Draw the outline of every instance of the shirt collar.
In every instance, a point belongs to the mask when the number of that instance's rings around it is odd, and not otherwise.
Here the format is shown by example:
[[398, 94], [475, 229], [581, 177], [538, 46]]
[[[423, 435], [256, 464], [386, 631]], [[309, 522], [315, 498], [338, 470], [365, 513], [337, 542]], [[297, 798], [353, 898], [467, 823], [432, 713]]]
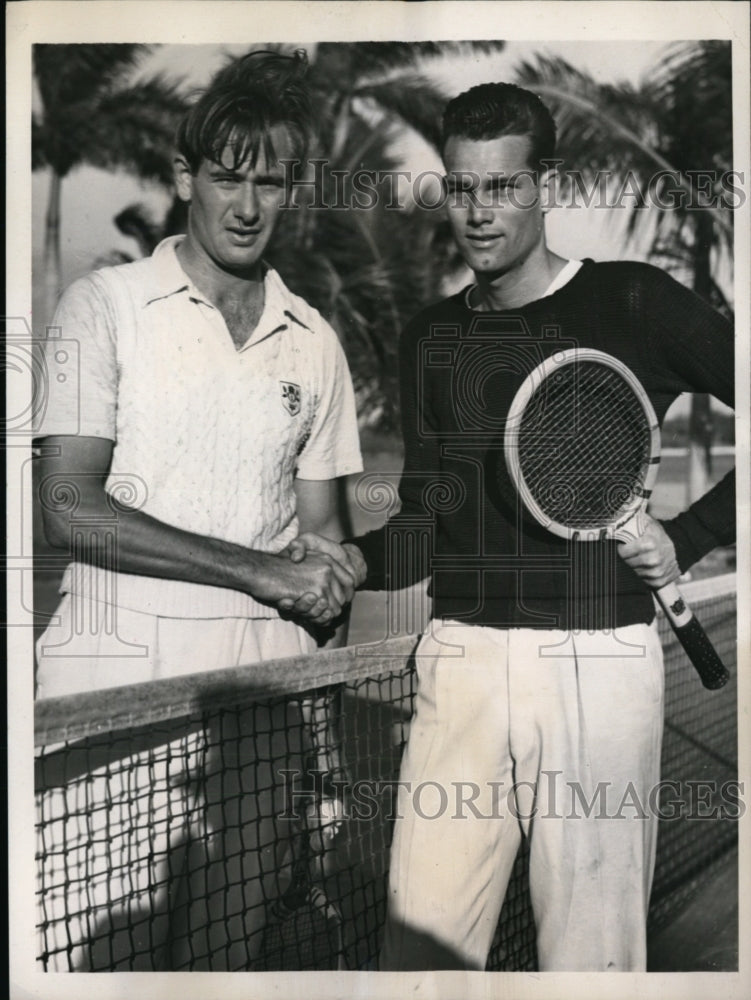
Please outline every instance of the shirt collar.
[[274, 269], [267, 266], [264, 275], [264, 307], [263, 312], [255, 329], [245, 346], [251, 345], [292, 324], [312, 332], [311, 327], [304, 321], [302, 313], [297, 304], [296, 297], [287, 289], [278, 273]]
[[186, 290], [192, 298], [207, 301], [200, 293], [182, 268], [176, 254], [176, 249], [185, 237], [181, 235], [168, 237], [161, 241], [154, 250], [151, 257], [149, 275], [143, 286], [142, 305], [145, 307], [155, 301]]
[[[203, 295], [184, 271], [175, 252], [185, 236], [177, 235], [162, 240], [154, 250], [151, 259], [152, 267], [149, 280], [144, 283], [142, 302], [143, 308], [156, 301], [184, 291], [191, 299], [204, 303], [210, 307], [215, 308], [212, 302]], [[311, 330], [297, 304], [296, 298], [286, 287], [278, 274], [273, 268], [265, 266], [264, 279], [264, 309], [256, 328], [245, 346], [263, 339], [292, 323], [307, 330]]]

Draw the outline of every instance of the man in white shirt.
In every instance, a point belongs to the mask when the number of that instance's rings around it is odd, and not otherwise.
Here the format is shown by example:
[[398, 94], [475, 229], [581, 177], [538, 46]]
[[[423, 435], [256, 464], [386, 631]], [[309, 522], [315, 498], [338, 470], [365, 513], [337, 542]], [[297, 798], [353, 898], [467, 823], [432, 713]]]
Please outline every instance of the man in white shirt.
[[[178, 132], [175, 177], [178, 196], [189, 204], [188, 235], [163, 241], [150, 259], [98, 271], [73, 284], [63, 296], [52, 325], [79, 344], [80, 388], [75, 398], [51, 380], [49, 401], [36, 432], [43, 441], [42, 492], [45, 531], [51, 544], [73, 549], [55, 619], [38, 644], [38, 695], [48, 697], [315, 651], [317, 626], [333, 624], [352, 597], [354, 578], [327, 555], [312, 554], [302, 565], [291, 562], [284, 550], [301, 529], [342, 538], [338, 499], [339, 478], [361, 470], [353, 389], [346, 361], [335, 333], [316, 311], [291, 293], [262, 259], [290, 189], [284, 163], [304, 157], [311, 115], [303, 83], [304, 57], [255, 52], [221, 71], [184, 119]], [[242, 856], [237, 906], [226, 904], [228, 866], [218, 854], [207, 859], [208, 902], [201, 929], [173, 946], [172, 963], [180, 967], [180, 954], [192, 968], [245, 968], [257, 950], [265, 915], [251, 874], [261, 863], [252, 859], [272, 836], [257, 815], [245, 830], [240, 822], [225, 839], [223, 854]], [[319, 596], [327, 609], [304, 623], [278, 614], [277, 601], [307, 594]], [[244, 791], [255, 761], [239, 759], [232, 778]], [[268, 793], [266, 816], [279, 809], [279, 788]], [[258, 746], [258, 708], [246, 724]], [[67, 488], [76, 508], [56, 502]], [[114, 549], [101, 525], [114, 524]], [[91, 618], [87, 628], [77, 627], [82, 614]], [[342, 626], [329, 642], [342, 642]]]

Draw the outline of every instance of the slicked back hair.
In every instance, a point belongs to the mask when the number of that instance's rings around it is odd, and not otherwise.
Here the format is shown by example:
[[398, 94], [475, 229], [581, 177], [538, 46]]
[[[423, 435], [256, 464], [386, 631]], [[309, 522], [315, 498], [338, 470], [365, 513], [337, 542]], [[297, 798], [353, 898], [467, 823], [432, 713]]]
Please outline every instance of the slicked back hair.
[[555, 155], [556, 129], [554, 121], [548, 109], [536, 95], [525, 89], [509, 83], [490, 83], [476, 86], [459, 95], [448, 103], [443, 115], [442, 150], [445, 150], [448, 139], [455, 136], [477, 141], [501, 138], [508, 135], [525, 136], [530, 140], [529, 168], [536, 170], [546, 170], [544, 161], [552, 159]]
[[258, 50], [232, 62], [219, 71], [179, 125], [176, 138], [177, 150], [186, 160], [193, 174], [197, 173], [203, 160], [219, 163], [226, 150], [231, 150], [233, 170], [247, 160], [254, 165], [262, 146], [268, 160], [277, 158], [270, 136], [271, 129], [278, 125], [286, 127], [292, 143], [293, 158], [301, 160], [306, 156], [311, 128], [312, 114], [309, 96], [304, 80], [307, 70], [307, 55], [303, 49], [290, 56], [273, 51]]

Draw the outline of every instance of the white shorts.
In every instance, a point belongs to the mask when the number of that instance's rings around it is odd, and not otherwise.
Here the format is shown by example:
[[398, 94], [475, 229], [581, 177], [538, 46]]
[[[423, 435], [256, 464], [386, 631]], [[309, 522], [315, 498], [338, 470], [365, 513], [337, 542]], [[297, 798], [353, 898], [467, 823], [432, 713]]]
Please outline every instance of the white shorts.
[[295, 623], [277, 617], [265, 619], [225, 618], [208, 619], [163, 617], [88, 600], [77, 595], [65, 594], [50, 625], [37, 642], [37, 697], [52, 697], [263, 661], [315, 651], [316, 644], [309, 632]]

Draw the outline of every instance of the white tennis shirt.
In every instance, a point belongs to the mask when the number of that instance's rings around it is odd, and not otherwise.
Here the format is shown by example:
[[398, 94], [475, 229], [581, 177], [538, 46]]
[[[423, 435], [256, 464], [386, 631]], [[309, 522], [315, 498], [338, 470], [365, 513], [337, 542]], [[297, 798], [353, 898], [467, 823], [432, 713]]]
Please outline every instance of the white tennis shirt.
[[[336, 334], [315, 309], [287, 289], [274, 269], [267, 270], [264, 281], [265, 303], [261, 319], [247, 343], [237, 351], [220, 312], [200, 293], [181, 268], [175, 250], [182, 237], [171, 237], [159, 244], [151, 258], [96, 271], [72, 284], [61, 300], [52, 323], [66, 341], [78, 345], [78, 392], [50, 377], [48, 402], [36, 429], [37, 436], [78, 434], [106, 438], [115, 442], [106, 492], [158, 519], [188, 531], [271, 552], [281, 551], [298, 532], [293, 479], [326, 480], [362, 471], [354, 396], [348, 365]], [[245, 594], [228, 589], [121, 573], [74, 563], [67, 570], [60, 590], [91, 595], [134, 610], [176, 617], [275, 617], [275, 612]], [[46, 347], [50, 373], [61, 341], [50, 340]]]

